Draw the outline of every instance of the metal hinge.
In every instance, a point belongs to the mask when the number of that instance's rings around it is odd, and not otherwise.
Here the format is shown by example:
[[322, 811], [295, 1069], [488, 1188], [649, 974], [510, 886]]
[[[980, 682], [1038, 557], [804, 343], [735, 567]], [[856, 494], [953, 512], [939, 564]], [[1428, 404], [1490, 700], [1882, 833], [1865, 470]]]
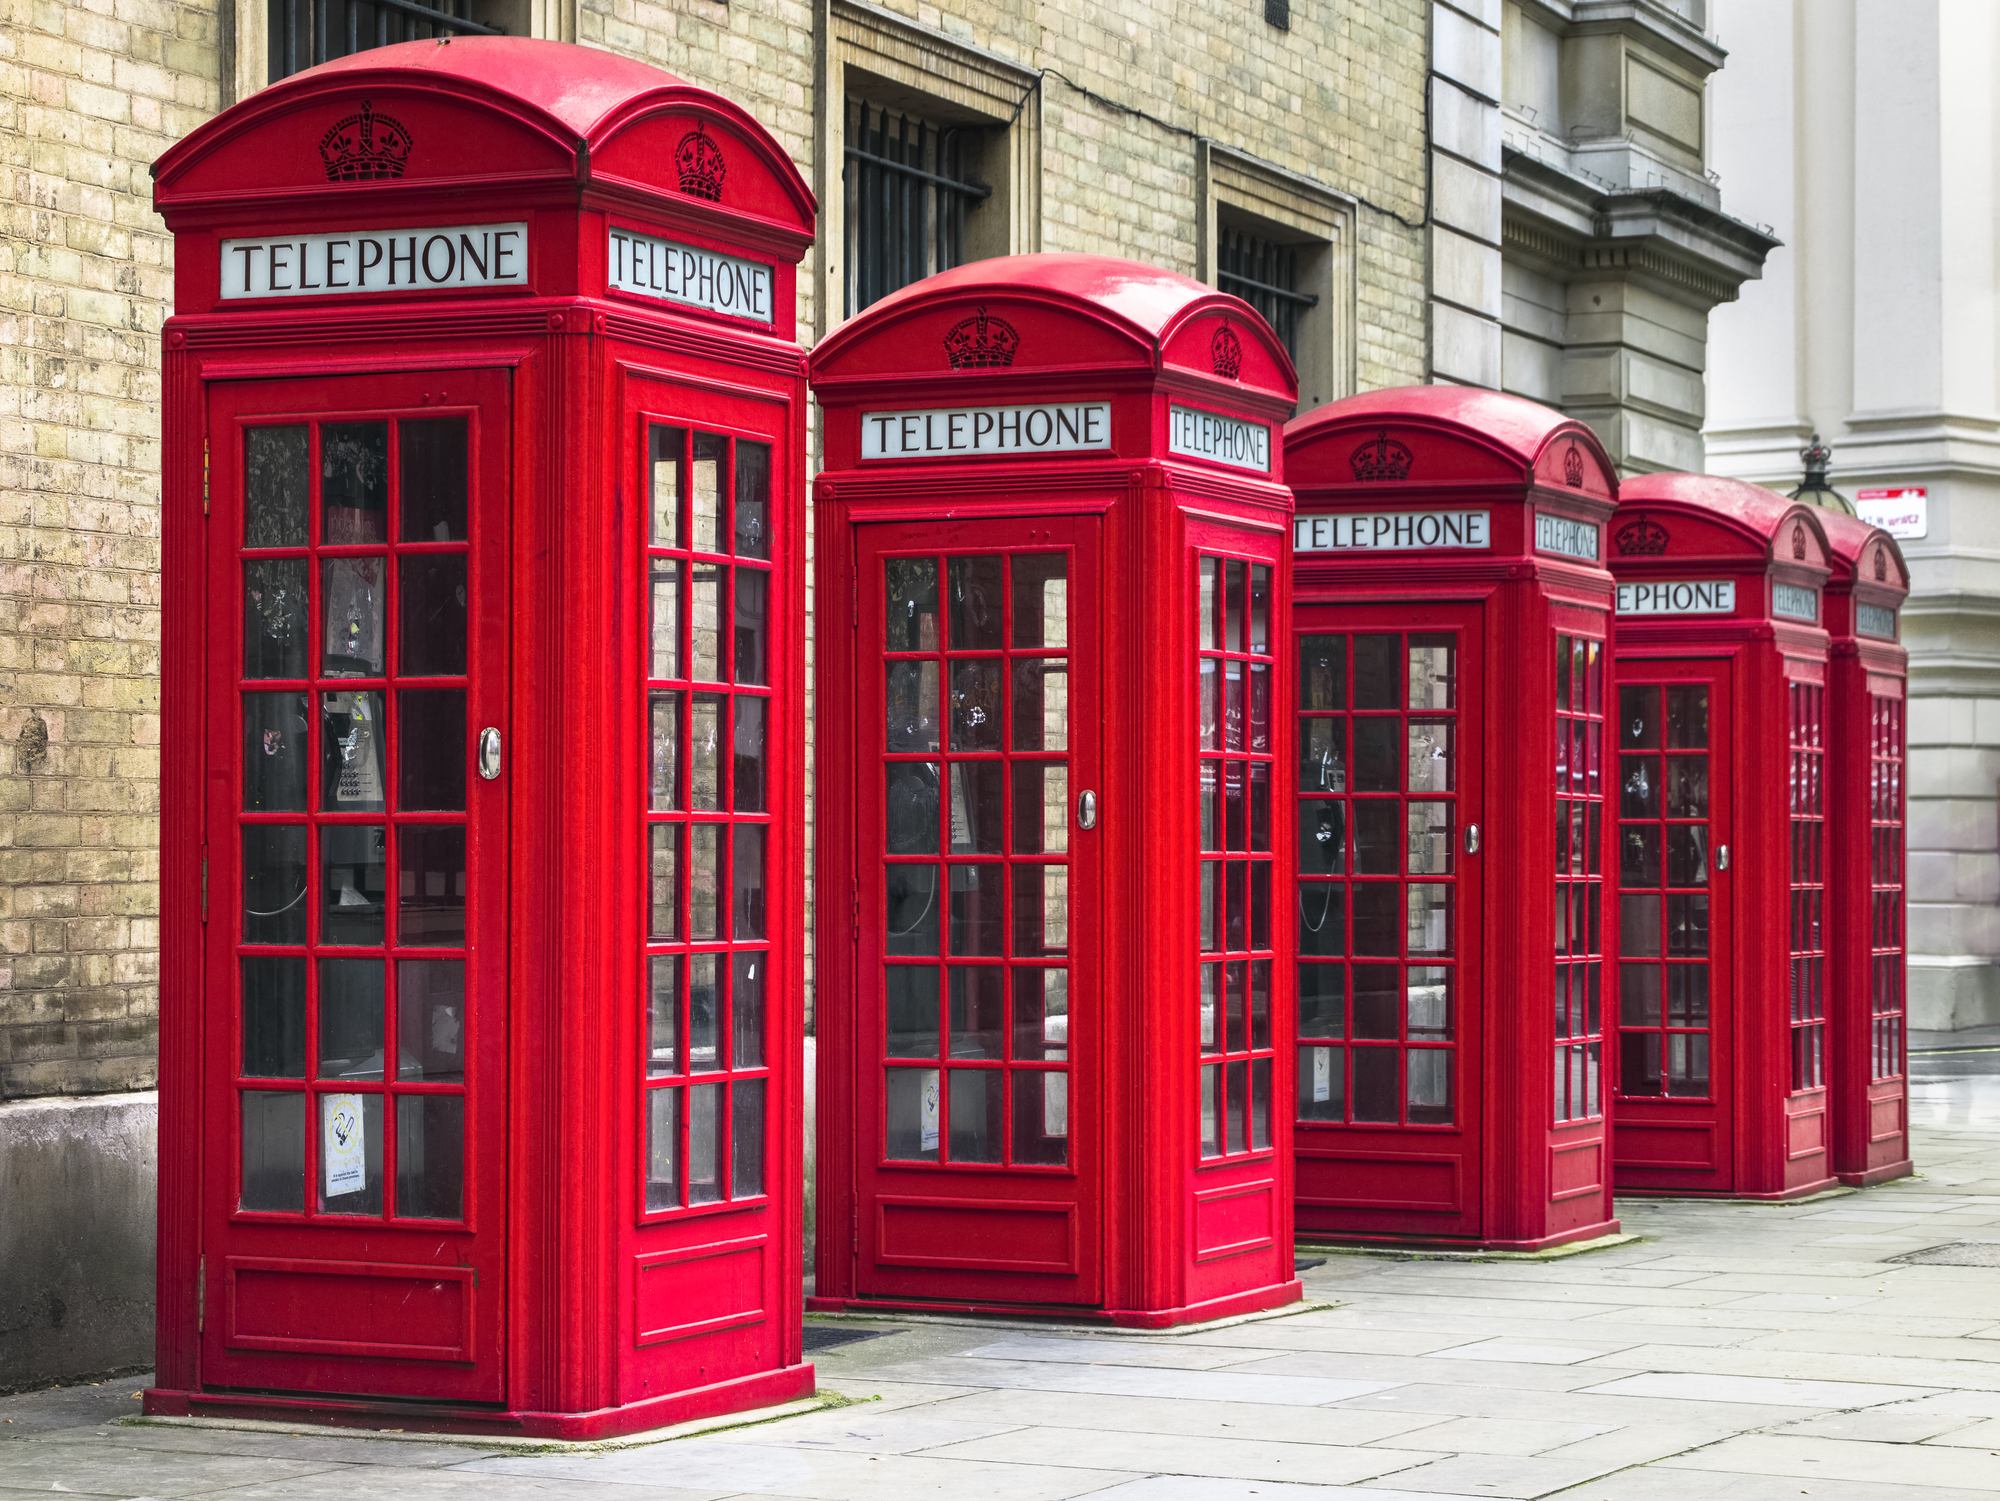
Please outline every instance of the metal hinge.
[[208, 862], [204, 853], [200, 861], [200, 899], [201, 921], [206, 924], [208, 917]]
[[202, 487], [203, 515], [208, 517], [210, 509], [210, 450], [209, 439], [204, 435], [203, 446], [203, 468]]
[[851, 1250], [857, 1254], [860, 1248], [858, 1218], [851, 1221]]
[[205, 1253], [198, 1260], [196, 1295], [197, 1311], [197, 1332], [203, 1332], [205, 1320]]

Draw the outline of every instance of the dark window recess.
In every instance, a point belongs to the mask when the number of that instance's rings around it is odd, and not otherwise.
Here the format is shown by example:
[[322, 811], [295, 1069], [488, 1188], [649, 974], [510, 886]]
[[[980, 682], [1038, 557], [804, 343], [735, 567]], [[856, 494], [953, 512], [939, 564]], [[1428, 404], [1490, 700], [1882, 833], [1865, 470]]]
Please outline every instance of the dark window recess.
[[844, 193], [847, 315], [851, 316], [900, 288], [965, 261], [965, 224], [970, 209], [991, 196], [992, 189], [968, 177], [981, 132], [975, 127], [938, 127], [909, 114], [895, 114], [854, 98], [847, 103]]
[[1290, 23], [1290, 7], [1289, 0], [1265, 0], [1264, 11], [1266, 23], [1277, 29], [1288, 31]]
[[407, 0], [269, 0], [269, 80], [273, 82], [323, 62], [392, 43], [457, 36], [504, 34], [504, 29], [473, 20], [476, 0], [439, 0], [436, 5]]
[[[1298, 291], [1300, 247], [1280, 244], [1223, 224], [1218, 230], [1219, 250], [1218, 289], [1242, 298], [1266, 318], [1286, 348], [1296, 358], [1299, 326], [1304, 313], [1318, 303], [1318, 296]], [[1268, 0], [1267, 16], [1289, 16], [1284, 0]], [[1277, 19], [1272, 24], [1287, 24]]]

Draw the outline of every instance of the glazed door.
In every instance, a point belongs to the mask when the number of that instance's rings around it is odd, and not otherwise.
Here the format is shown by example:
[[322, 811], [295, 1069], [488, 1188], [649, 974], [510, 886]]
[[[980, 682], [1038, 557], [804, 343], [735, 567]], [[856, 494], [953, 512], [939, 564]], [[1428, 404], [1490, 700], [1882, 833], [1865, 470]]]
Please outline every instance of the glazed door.
[[1076, 812], [1083, 792], [1098, 788], [1098, 521], [1063, 518], [1026, 528], [1018, 521], [860, 528], [857, 737], [859, 992], [857, 1112], [860, 1222], [856, 1287], [861, 1296], [1093, 1305], [1100, 1301], [1098, 1058], [1101, 1034], [1096, 967], [1097, 836]]
[[1712, 891], [1729, 842], [1729, 664], [1714, 660], [1639, 660], [1620, 663], [1616, 706], [1618, 857], [1617, 1103], [1612, 1115], [1616, 1188], [1729, 1193], [1734, 1188], [1731, 1147], [1731, 995], [1727, 913]]
[[459, 372], [216, 385], [209, 400], [205, 1049], [207, 1059], [201, 1380], [204, 1386], [497, 1401], [502, 1397], [507, 843], [504, 766], [509, 385], [504, 372]]
[[1482, 999], [1480, 977], [1480, 861], [1466, 852], [1469, 826], [1481, 822], [1480, 748], [1482, 740], [1479, 607], [1300, 607], [1296, 613], [1299, 666], [1297, 947], [1298, 951], [1297, 1220], [1301, 1232], [1470, 1237], [1481, 1233], [1480, 1120]]

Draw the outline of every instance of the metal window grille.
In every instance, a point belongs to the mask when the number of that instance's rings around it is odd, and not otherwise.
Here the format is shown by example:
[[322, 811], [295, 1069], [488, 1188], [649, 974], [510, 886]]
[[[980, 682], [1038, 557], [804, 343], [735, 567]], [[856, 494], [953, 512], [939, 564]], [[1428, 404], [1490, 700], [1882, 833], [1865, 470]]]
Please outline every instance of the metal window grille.
[[848, 101], [844, 174], [846, 313], [850, 316], [904, 286], [963, 262], [968, 211], [991, 196], [992, 188], [968, 179], [969, 163], [979, 134], [975, 127], [938, 127], [909, 114], [895, 114], [857, 99]]
[[1290, 22], [1290, 0], [1265, 0], [1264, 13], [1267, 24], [1281, 31], [1288, 31]]
[[269, 78], [273, 82], [323, 62], [392, 43], [466, 35], [502, 35], [505, 30], [471, 20], [474, 0], [439, 0], [435, 5], [408, 0], [269, 0]]
[[1300, 248], [1279, 244], [1244, 231], [1223, 226], [1219, 231], [1218, 289], [1241, 297], [1266, 318], [1286, 348], [1296, 359], [1299, 327], [1304, 313], [1319, 302], [1317, 296], [1298, 291]]

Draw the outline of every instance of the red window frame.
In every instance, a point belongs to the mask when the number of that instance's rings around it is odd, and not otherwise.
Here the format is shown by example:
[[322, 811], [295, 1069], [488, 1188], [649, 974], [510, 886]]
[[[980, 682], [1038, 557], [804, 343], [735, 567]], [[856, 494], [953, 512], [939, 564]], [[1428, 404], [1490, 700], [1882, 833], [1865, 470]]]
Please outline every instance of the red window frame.
[[1553, 1120], [1559, 1124], [1598, 1118], [1604, 1113], [1602, 1077], [1604, 962], [1599, 918], [1604, 877], [1601, 865], [1604, 783], [1605, 683], [1610, 657], [1602, 639], [1559, 633], [1556, 642], [1556, 838]]

